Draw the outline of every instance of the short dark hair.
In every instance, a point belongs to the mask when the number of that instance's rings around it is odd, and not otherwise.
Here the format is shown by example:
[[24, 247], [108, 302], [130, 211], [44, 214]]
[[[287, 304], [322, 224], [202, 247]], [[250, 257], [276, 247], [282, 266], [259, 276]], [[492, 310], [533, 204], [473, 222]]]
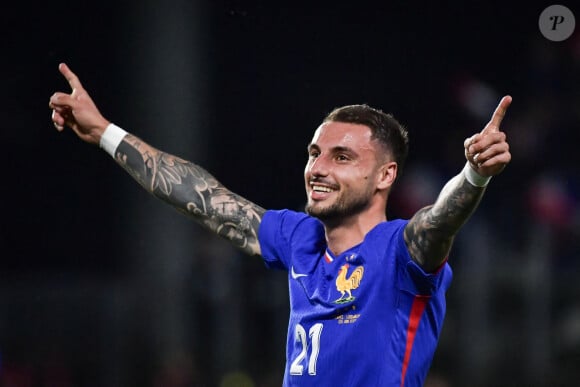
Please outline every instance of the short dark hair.
[[378, 140], [391, 155], [398, 166], [398, 175], [402, 174], [401, 173], [407, 157], [409, 144], [408, 133], [405, 127], [398, 122], [392, 115], [371, 107], [365, 104], [356, 104], [336, 108], [327, 115], [323, 122], [338, 122], [358, 124], [364, 125], [370, 128], [372, 133], [372, 139]]

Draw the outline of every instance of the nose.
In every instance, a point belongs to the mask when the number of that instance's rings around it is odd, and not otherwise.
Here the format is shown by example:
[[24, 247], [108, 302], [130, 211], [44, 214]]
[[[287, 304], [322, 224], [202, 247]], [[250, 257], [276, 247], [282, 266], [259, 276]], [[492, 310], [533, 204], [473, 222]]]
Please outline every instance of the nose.
[[329, 167], [328, 163], [326, 159], [322, 154], [317, 157], [309, 160], [307, 164], [306, 171], [308, 173], [313, 177], [326, 176], [329, 174]]

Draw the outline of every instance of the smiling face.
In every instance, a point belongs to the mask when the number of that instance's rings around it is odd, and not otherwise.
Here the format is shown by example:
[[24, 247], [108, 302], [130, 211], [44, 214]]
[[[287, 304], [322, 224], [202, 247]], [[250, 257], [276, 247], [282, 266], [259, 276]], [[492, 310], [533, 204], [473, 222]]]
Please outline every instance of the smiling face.
[[312, 216], [316, 217], [323, 221], [340, 221], [344, 219], [363, 212], [379, 202], [385, 202], [378, 206], [386, 206], [386, 194], [380, 194], [389, 188], [395, 178], [386, 176], [387, 171], [396, 175], [396, 164], [388, 161], [384, 151], [377, 141], [371, 138], [371, 129], [364, 125], [340, 122], [326, 121], [316, 131], [311, 143], [308, 148], [309, 157], [305, 169], [305, 179], [307, 198], [306, 212]]

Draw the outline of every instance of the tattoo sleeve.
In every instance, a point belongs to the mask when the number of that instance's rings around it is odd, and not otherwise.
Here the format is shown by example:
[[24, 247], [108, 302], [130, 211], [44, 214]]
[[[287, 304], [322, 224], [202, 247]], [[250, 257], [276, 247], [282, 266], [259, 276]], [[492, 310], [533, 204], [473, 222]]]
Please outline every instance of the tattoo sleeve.
[[404, 231], [405, 240], [412, 258], [428, 272], [433, 272], [441, 265], [446, 258], [452, 245], [454, 237], [461, 227], [468, 219], [477, 207], [485, 191], [485, 187], [476, 187], [470, 184], [461, 173], [449, 181], [442, 190], [434, 204], [420, 210], [411, 218]]
[[144, 188], [150, 193], [173, 206], [179, 211], [193, 218], [205, 227], [226, 239], [249, 255], [257, 255], [261, 253], [258, 238], [258, 229], [265, 210], [227, 189], [205, 170], [197, 165], [174, 156], [160, 151], [152, 147], [133, 135], [128, 134], [115, 150], [115, 160]]

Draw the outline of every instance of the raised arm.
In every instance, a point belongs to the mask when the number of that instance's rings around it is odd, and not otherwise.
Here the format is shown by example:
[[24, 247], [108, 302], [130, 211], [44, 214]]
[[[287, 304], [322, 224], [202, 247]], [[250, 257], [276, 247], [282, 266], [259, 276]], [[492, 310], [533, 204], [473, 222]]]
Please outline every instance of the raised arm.
[[[58, 92], [51, 96], [49, 106], [52, 110], [52, 120], [57, 130], [62, 131], [65, 126], [70, 127], [83, 141], [96, 145], [106, 143], [108, 150], [119, 164], [147, 191], [175, 207], [179, 211], [191, 217], [212, 231], [230, 241], [237, 247], [249, 255], [257, 255], [261, 253], [258, 241], [258, 231], [264, 209], [228, 190], [204, 169], [195, 164], [156, 149], [131, 134], [126, 133], [113, 125], [103, 117], [77, 77], [65, 64], [60, 64], [59, 70], [67, 80], [72, 90], [70, 94]], [[111, 149], [111, 139], [117, 137]]]
[[500, 131], [501, 122], [512, 100], [510, 96], [505, 96], [500, 102], [491, 119], [482, 131], [465, 140], [464, 145], [467, 163], [462, 172], [454, 177], [445, 185], [434, 204], [418, 211], [411, 219], [405, 229], [405, 240], [412, 258], [428, 272], [436, 270], [445, 260], [451, 247], [455, 236], [461, 227], [468, 219], [477, 207], [483, 195], [490, 178], [500, 173], [511, 160], [511, 156], [505, 133]]

